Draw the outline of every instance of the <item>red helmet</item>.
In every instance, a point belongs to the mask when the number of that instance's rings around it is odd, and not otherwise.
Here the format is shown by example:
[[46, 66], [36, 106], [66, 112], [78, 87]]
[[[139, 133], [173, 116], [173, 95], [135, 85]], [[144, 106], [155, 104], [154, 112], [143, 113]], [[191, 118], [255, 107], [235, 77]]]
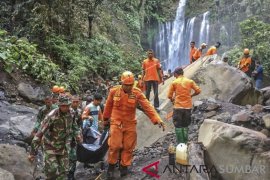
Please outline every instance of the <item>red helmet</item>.
[[59, 91], [59, 86], [55, 85], [54, 87], [53, 85], [52, 92], [54, 93], [58, 93]]
[[121, 76], [121, 80], [122, 84], [129, 85], [135, 84], [134, 83], [135, 79], [133, 73], [129, 71], [125, 71]]

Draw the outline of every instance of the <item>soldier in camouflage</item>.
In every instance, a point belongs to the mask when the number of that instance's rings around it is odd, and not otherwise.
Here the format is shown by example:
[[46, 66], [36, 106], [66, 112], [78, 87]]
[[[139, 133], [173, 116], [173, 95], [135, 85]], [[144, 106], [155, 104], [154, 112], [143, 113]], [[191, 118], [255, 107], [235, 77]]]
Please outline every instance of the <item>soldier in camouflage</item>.
[[[76, 153], [76, 142], [74, 138], [72, 138], [70, 151], [69, 154], [69, 169], [68, 180], [74, 180], [74, 176], [76, 169], [77, 156]], [[80, 98], [76, 96], [74, 96], [73, 95], [72, 100], [71, 108], [74, 115], [74, 120], [80, 128], [82, 126], [82, 122], [81, 117], [82, 111], [79, 107], [80, 103]]]
[[81, 132], [76, 122], [74, 122], [74, 115], [70, 107], [70, 100], [64, 96], [59, 98], [59, 108], [55, 109], [48, 114], [43, 121], [40, 128], [34, 137], [33, 141], [32, 141], [30, 154], [28, 158], [30, 162], [34, 161], [38, 149], [42, 142], [44, 153], [44, 159], [45, 163], [44, 170], [46, 176], [48, 180], [62, 180], [66, 179], [68, 174], [69, 168], [69, 159], [70, 145], [72, 138], [75, 138], [78, 143], [82, 143], [82, 137]]
[[35, 123], [34, 128], [32, 131], [31, 135], [34, 136], [37, 132], [40, 127], [42, 121], [49, 112], [58, 107], [57, 105], [53, 104], [52, 103], [52, 97], [50, 96], [46, 96], [44, 100], [44, 104], [46, 104], [40, 108], [38, 113], [37, 115], [37, 119]]

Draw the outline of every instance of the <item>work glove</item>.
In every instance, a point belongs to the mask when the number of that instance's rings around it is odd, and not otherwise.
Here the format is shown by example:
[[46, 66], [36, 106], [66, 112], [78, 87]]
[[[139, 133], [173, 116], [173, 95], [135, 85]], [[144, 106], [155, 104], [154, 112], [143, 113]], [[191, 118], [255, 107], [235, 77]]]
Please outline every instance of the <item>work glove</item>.
[[162, 130], [165, 131], [165, 125], [163, 121], [159, 121], [158, 124], [160, 129], [162, 126]]

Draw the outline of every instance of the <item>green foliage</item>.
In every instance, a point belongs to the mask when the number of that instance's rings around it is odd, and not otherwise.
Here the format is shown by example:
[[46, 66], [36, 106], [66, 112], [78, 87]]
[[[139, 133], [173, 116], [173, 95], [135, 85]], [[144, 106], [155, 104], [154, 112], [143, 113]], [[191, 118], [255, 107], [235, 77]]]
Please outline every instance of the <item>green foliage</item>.
[[28, 42], [27, 39], [22, 39], [24, 38], [19, 39], [13, 36], [6, 36], [7, 32], [0, 30], [0, 60], [4, 65], [5, 70], [9, 73], [13, 72], [17, 68], [21, 69], [26, 73], [43, 82], [51, 82], [59, 70], [58, 66], [52, 62], [47, 58], [43, 55], [37, 52], [36, 45]]
[[244, 48], [248, 48], [251, 50], [251, 54], [254, 59], [259, 60], [261, 61], [265, 71], [269, 73], [270, 71], [270, 61], [269, 63], [270, 55], [270, 24], [264, 22], [259, 20], [258, 19], [253, 17], [253, 18], [248, 19], [240, 23], [240, 29], [242, 41], [241, 42], [241, 47], [235, 48], [229, 52], [230, 56], [232, 59], [232, 61], [239, 61], [241, 57], [243, 54], [243, 50]]

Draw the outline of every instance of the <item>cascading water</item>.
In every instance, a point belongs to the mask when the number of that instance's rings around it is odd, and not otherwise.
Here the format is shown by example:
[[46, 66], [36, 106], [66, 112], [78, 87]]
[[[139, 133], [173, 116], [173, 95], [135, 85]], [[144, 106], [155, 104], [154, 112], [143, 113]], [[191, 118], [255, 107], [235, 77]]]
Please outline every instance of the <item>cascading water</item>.
[[203, 43], [207, 43], [209, 40], [209, 11], [205, 12], [203, 15], [203, 19], [201, 25], [200, 31], [200, 35], [199, 44]]
[[194, 29], [197, 17], [192, 18], [185, 21], [185, 10], [186, 0], [181, 0], [177, 9], [176, 17], [173, 22], [167, 22], [159, 25], [158, 34], [155, 39], [155, 44], [154, 48], [156, 56], [160, 60], [163, 65], [163, 69], [166, 70], [170, 69], [174, 70], [176, 67], [189, 64], [189, 53], [190, 47], [189, 45], [191, 41], [195, 41], [197, 46], [203, 42], [208, 43], [209, 39], [209, 12], [205, 12], [204, 14], [199, 16], [202, 20], [199, 26], [200, 30], [198, 34], [196, 34]]

